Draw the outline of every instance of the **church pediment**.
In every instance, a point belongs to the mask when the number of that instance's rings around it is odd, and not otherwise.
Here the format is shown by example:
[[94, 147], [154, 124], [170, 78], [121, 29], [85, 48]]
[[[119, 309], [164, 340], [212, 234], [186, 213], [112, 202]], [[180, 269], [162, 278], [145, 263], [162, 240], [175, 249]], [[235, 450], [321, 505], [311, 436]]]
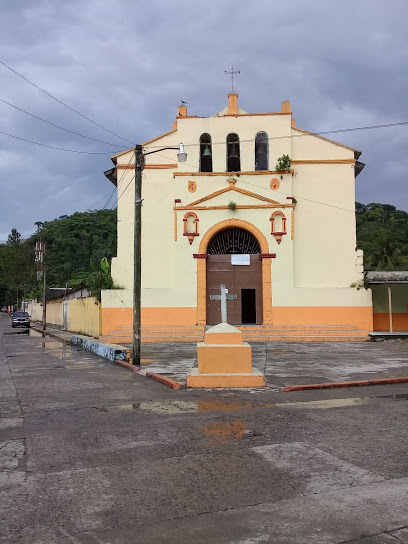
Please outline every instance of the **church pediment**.
[[[229, 182], [229, 186], [209, 194], [201, 198], [182, 206], [183, 209], [203, 209], [217, 207], [223, 207], [228, 205], [228, 200], [237, 200], [236, 204], [239, 206], [262, 207], [292, 207], [294, 204], [282, 203], [262, 195], [235, 186], [236, 180], [231, 179]], [[221, 198], [227, 195], [227, 199]]]

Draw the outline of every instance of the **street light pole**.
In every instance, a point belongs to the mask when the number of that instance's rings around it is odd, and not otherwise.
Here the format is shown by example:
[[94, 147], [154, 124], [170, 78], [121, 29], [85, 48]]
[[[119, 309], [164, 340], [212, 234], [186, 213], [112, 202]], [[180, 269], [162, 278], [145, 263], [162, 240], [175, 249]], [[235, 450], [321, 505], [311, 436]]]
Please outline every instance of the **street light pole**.
[[140, 366], [141, 340], [141, 233], [142, 181], [142, 171], [144, 167], [145, 156], [165, 150], [179, 150], [177, 155], [179, 163], [187, 161], [187, 154], [184, 149], [182, 142], [179, 147], [166, 147], [149, 152], [143, 154], [143, 149], [141, 145], [135, 145], [135, 190], [134, 213], [134, 275], [133, 298], [133, 331], [132, 354], [132, 365]]

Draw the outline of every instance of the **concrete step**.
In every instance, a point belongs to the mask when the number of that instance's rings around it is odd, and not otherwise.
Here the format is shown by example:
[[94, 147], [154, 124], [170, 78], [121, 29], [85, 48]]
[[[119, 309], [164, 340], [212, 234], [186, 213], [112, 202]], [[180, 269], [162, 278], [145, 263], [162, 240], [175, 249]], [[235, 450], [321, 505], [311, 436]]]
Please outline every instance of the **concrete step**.
[[347, 330], [349, 331], [341, 330], [337, 331], [333, 330], [318, 330], [314, 331], [302, 330], [287, 331], [283, 330], [263, 330], [259, 331], [242, 331], [244, 339], [251, 336], [269, 337], [280, 336], [334, 336], [367, 336], [367, 331], [361, 330]]
[[[141, 326], [141, 332], [148, 330], [148, 331], [152, 330], [163, 331], [176, 331], [181, 332], [186, 330], [189, 331], [204, 331], [206, 326], [182, 325], [178, 326], [162, 325], [158, 325], [154, 326]], [[132, 331], [132, 325], [119, 325], [117, 329], [119, 331]]]
[[244, 338], [244, 340], [248, 342], [266, 342], [264, 341], [273, 342], [361, 342], [370, 341], [369, 335], [363, 336], [341, 336], [329, 335], [323, 336], [297, 336], [291, 335], [277, 336], [264, 337], [255, 335], [252, 335]]
[[237, 328], [243, 331], [276, 330], [284, 330], [289, 331], [306, 330], [312, 332], [316, 330], [332, 330], [336, 331], [343, 330], [349, 331], [352, 330], [356, 330], [355, 326], [351, 325], [305, 325], [299, 324], [301, 325], [236, 325]]

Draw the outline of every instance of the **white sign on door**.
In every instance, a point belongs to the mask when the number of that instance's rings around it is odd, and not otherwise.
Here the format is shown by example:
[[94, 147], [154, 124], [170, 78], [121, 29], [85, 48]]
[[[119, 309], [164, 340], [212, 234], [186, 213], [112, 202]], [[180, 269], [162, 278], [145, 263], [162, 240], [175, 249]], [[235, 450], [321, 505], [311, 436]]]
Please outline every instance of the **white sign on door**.
[[248, 254], [232, 254], [231, 257], [231, 264], [234, 265], [250, 265], [250, 255]]

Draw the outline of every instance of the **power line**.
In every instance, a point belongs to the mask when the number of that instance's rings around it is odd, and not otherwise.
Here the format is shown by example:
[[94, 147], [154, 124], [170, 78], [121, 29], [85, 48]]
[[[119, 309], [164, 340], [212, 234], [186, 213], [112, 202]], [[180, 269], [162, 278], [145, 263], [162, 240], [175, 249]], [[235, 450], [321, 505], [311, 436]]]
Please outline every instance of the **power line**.
[[2, 65], [17, 75], [36, 88], [41, 91], [49, 97], [56, 101], [78, 115], [102, 129], [119, 138], [133, 145], [135, 143], [113, 132], [76, 110], [60, 100], [44, 89], [38, 85], [31, 81], [23, 75], [12, 68], [2, 61], [0, 59], [0, 64]]
[[[288, 194], [281, 191], [275, 190], [274, 192], [291, 198], [295, 198], [297, 200], [302, 200], [329, 207], [353, 213], [355, 213], [355, 209], [352, 210], [344, 208], [334, 205], [317, 201], [303, 197], [294, 197]], [[246, 182], [240, 179], [240, 182], [249, 185], [263, 189], [265, 189], [265, 187], [259, 186], [259, 185], [248, 182]]]
[[62, 130], [81, 137], [90, 140], [112, 146], [119, 147], [123, 147], [123, 145], [111, 143], [112, 142], [107, 142], [87, 136], [76, 132], [58, 125], [29, 112], [5, 100], [0, 98], [0, 101], [32, 117], [50, 125]]
[[[302, 197], [294, 197], [288, 193], [283, 192], [275, 189], [274, 193], [279, 194], [293, 198], [296, 198], [296, 200], [303, 200], [325, 206], [341, 210], [350, 212], [355, 213], [355, 210], [352, 210], [333, 205], [309, 199]], [[241, 178], [239, 181], [242, 183], [256, 187], [262, 189], [267, 188], [256, 184], [244, 181]], [[183, 163], [195, 169], [197, 168], [197, 166], [187, 163]], [[156, 153], [160, 156], [169, 160], [171, 160], [170, 158], [163, 155]], [[225, 172], [226, 176], [227, 175], [232, 173]]]
[[1, 131], [0, 130], [0, 134], [2, 134], [12, 138], [27, 142], [33, 144], [52, 149], [57, 150], [74, 153], [84, 154], [99, 155], [108, 155], [114, 151], [95, 152], [76, 150], [61, 148], [26, 139], [24, 138]]
[[[296, 130], [301, 130], [303, 134], [293, 134], [280, 136], [268, 137], [268, 141], [292, 138], [297, 138], [311, 136], [317, 136], [340, 133], [369, 130], [408, 125], [408, 121], [403, 121], [401, 122], [380, 124], [378, 125], [371, 125], [359, 127], [353, 127], [342, 129], [338, 129], [326, 131], [313, 132], [307, 131], [298, 127], [290, 127]], [[226, 141], [221, 142], [212, 142], [204, 145], [226, 145]], [[242, 143], [254, 142], [255, 138], [250, 139], [240, 139], [239, 142]], [[197, 147], [203, 144], [200, 143], [194, 143], [190, 144], [185, 144], [186, 147]], [[149, 149], [159, 148], [163, 146], [152, 146], [148, 145]]]
[[118, 203], [120, 199], [126, 191], [127, 189], [135, 178], [135, 176], [133, 176], [125, 188], [122, 192], [118, 197], [117, 201]]
[[[131, 154], [130, 158], [126, 167], [123, 171], [121, 176], [119, 180], [117, 182], [116, 187], [117, 188], [114, 187], [110, 195], [103, 208], [104, 209], [108, 207], [112, 198], [114, 195], [116, 188], [117, 190], [119, 194], [120, 187], [125, 174], [128, 171], [129, 167], [131, 161], [135, 154]], [[126, 190], [130, 184], [132, 180], [130, 180], [130, 181], [123, 192], [122, 193], [117, 199], [117, 201], [118, 201], [120, 197]], [[115, 206], [115, 202], [113, 202], [111, 209]], [[134, 179], [134, 175], [133, 178], [131, 179]]]

